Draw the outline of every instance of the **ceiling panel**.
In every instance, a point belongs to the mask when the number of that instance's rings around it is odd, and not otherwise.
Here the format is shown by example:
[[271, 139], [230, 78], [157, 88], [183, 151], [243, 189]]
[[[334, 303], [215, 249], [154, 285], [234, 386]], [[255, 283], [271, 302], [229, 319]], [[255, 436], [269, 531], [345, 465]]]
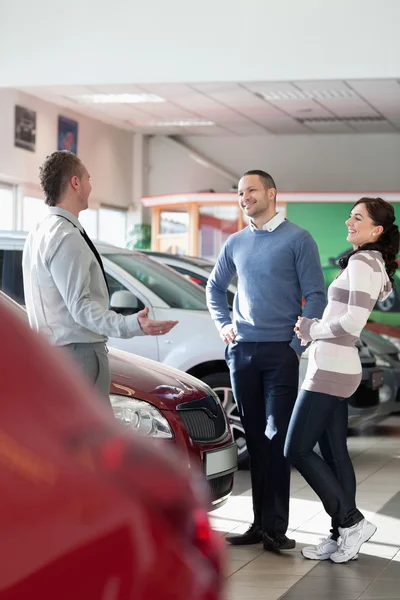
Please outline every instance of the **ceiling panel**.
[[233, 83], [219, 82], [206, 83], [202, 82], [204, 83], [199, 83], [191, 84], [192, 89], [197, 90], [207, 95], [212, 95], [213, 93], [217, 93], [240, 88], [239, 87], [239, 84], [232, 82]]
[[361, 133], [391, 133], [395, 131], [395, 128], [391, 124], [386, 121], [361, 121], [357, 122], [350, 122], [351, 126], [357, 131]]
[[297, 81], [292, 83], [299, 89], [305, 91], [339, 91], [341, 90], [349, 92], [349, 89], [346, 82], [337, 80], [327, 80], [325, 81]]
[[176, 105], [188, 109], [205, 118], [210, 118], [212, 121], [220, 118], [226, 120], [230, 119], [235, 120], [239, 118], [238, 113], [228, 107], [226, 107], [213, 99], [200, 93], [194, 93], [191, 95], [187, 95], [180, 97], [175, 97], [170, 99], [171, 102]]
[[161, 119], [175, 119], [192, 118], [197, 116], [196, 114], [171, 103], [167, 102], [165, 103], [158, 103], [140, 104], [140, 109], [145, 114]]
[[211, 127], [186, 127], [185, 130], [189, 135], [193, 135], [216, 136], [222, 136], [220, 137], [229, 136], [235, 136], [234, 132], [231, 131], [222, 127], [216, 126]]
[[153, 93], [162, 97], [166, 99], [193, 93], [193, 89], [189, 85], [176, 83], [174, 84], [150, 84], [140, 85], [141, 90], [146, 92]]
[[270, 100], [270, 103], [285, 113], [295, 118], [302, 118], [306, 116], [316, 118], [328, 117], [332, 116], [329, 111], [318, 103], [312, 100], [282, 100], [274, 101]]
[[223, 127], [234, 133], [238, 135], [268, 135], [269, 132], [261, 126], [255, 123], [248, 121], [244, 120], [242, 121], [227, 121], [223, 123]]
[[312, 132], [304, 125], [295, 120], [290, 117], [279, 117], [281, 118], [266, 123], [266, 127], [273, 133], [277, 135], [309, 134]]
[[92, 106], [92, 105], [77, 105], [80, 111], [82, 106], [87, 110], [91, 110], [94, 112], [101, 114], [105, 114], [117, 118], [124, 119], [148, 119], [149, 115], [142, 110], [142, 105], [139, 106], [134, 104], [100, 104]]
[[172, 136], [185, 135], [185, 128], [181, 127], [157, 127], [143, 126], [133, 125], [132, 127], [134, 131], [145, 134], [149, 135]]
[[296, 93], [298, 90], [292, 83], [288, 82], [247, 82], [242, 84], [243, 86], [252, 91], [258, 93], [268, 93], [291, 92]]
[[[145, 122], [139, 130], [147, 133], [163, 135], [266, 135], [270, 133], [277, 135], [324, 133], [348, 133], [359, 134], [373, 132], [391, 132], [396, 133], [400, 131], [400, 84], [396, 79], [384, 80], [280, 82], [210, 83], [186, 84], [107, 85], [62, 87], [26, 88], [22, 91], [58, 105], [123, 128], [129, 127], [128, 122]], [[121, 104], [81, 104], [71, 98], [95, 93], [115, 94], [130, 93], [154, 93], [167, 101], [159, 103]], [[169, 127], [154, 127], [144, 124], [151, 121], [169, 121], [193, 118], [209, 120], [217, 124], [213, 127], [177, 126], [173, 124]], [[389, 121], [377, 121], [341, 122], [339, 119], [379, 117], [383, 115]], [[303, 119], [330, 119], [338, 116], [337, 122], [314, 121], [303, 124], [299, 121]]]
[[395, 115], [400, 115], [400, 85], [397, 80], [381, 80], [369, 81], [363, 80], [357, 81], [351, 80], [348, 83], [351, 88], [378, 112], [384, 116]]
[[[54, 87], [32, 88], [31, 89], [36, 91], [31, 92], [37, 94], [48, 93], [52, 95], [59, 96], [64, 97], [62, 96], [68, 97], [89, 94], [93, 93], [89, 87], [78, 87], [70, 86], [66, 87], [62, 86], [52, 86]], [[29, 90], [31, 88], [26, 88], [23, 90], [27, 93], [30, 93]]]
[[329, 121], [316, 121], [314, 122], [307, 122], [306, 125], [308, 129], [316, 133], [333, 134], [339, 134], [341, 133], [346, 134], [354, 132], [350, 126], [346, 123], [338, 121], [333, 122]]
[[400, 117], [400, 100], [399, 98], [399, 102], [395, 104], [388, 103], [385, 105], [381, 104], [380, 106], [376, 103], [377, 110], [379, 109], [380, 114], [387, 118], [391, 120]]
[[221, 103], [238, 109], [240, 108], [245, 109], [258, 108], [262, 108], [266, 110], [270, 107], [267, 102], [247, 89], [237, 86], [234, 88], [228, 88], [208, 93], [208, 96]]
[[374, 117], [379, 116], [379, 113], [371, 106], [358, 97], [351, 98], [330, 100], [326, 99], [319, 102], [336, 117]]
[[111, 94], [140, 94], [144, 91], [137, 85], [98, 85], [96, 86], [90, 86], [89, 91], [85, 93]]
[[367, 99], [370, 95], [373, 96], [381, 95], [385, 96], [396, 95], [400, 94], [400, 85], [397, 79], [383, 79], [381, 80], [348, 80], [347, 83], [349, 87]]

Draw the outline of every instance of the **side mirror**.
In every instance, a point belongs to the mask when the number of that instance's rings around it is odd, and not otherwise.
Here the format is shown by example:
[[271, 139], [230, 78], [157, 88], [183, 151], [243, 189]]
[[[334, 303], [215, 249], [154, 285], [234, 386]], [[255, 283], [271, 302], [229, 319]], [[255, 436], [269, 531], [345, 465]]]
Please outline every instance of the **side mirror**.
[[116, 312], [126, 315], [135, 313], [145, 307], [138, 299], [135, 295], [130, 292], [125, 290], [121, 290], [113, 293], [110, 300], [110, 308]]

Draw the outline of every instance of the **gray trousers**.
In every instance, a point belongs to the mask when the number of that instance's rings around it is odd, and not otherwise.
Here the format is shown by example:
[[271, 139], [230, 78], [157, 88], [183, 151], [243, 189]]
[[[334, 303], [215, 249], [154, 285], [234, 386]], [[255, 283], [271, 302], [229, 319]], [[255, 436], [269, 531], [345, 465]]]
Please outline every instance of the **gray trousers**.
[[76, 343], [63, 346], [69, 353], [72, 358], [79, 366], [81, 370], [92, 385], [96, 390], [109, 404], [110, 402], [109, 398], [111, 379], [108, 356], [108, 349], [104, 343]]

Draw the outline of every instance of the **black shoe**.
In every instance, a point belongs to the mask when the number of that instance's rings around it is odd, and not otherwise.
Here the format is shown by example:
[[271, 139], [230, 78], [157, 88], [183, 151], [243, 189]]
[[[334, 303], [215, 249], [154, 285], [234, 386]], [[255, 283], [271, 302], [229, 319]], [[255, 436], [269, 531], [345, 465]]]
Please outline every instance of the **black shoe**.
[[263, 536], [263, 542], [264, 550], [269, 551], [278, 552], [282, 550], [291, 550], [296, 547], [296, 543], [294, 539], [290, 539], [284, 534], [275, 534], [271, 535], [264, 533]]
[[263, 538], [263, 533], [261, 527], [257, 524], [253, 523], [245, 533], [241, 534], [231, 534], [226, 536], [226, 541], [233, 545], [247, 545], [254, 544], [262, 542]]

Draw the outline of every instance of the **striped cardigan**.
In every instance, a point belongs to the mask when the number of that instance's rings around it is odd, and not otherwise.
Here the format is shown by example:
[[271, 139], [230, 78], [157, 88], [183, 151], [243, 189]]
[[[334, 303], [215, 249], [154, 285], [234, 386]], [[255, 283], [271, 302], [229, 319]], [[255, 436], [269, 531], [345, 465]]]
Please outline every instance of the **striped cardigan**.
[[321, 320], [302, 318], [299, 330], [302, 339], [307, 342], [312, 341], [310, 348], [308, 368], [302, 389], [348, 398], [355, 392], [361, 381], [361, 363], [355, 343], [358, 339], [377, 301], [386, 299], [392, 291], [392, 286], [387, 274], [381, 253], [377, 251], [360, 251], [350, 257], [347, 268], [343, 270], [328, 289], [328, 303]]

